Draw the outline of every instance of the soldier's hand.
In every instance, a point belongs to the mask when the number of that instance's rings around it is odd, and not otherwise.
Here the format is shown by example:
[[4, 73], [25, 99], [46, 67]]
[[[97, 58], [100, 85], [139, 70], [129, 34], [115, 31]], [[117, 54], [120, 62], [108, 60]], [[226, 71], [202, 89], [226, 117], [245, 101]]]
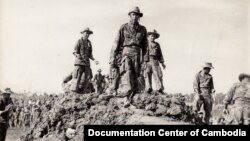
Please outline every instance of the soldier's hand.
[[13, 105], [8, 105], [8, 107], [7, 105], [5, 109], [8, 111], [13, 110]]
[[162, 64], [163, 69], [167, 68], [166, 67], [166, 65], [164, 64]]
[[1, 114], [5, 111], [0, 111], [0, 115], [3, 115]]
[[96, 60], [95, 63], [97, 65], [99, 65], [99, 61]]
[[223, 111], [224, 114], [227, 115], [229, 114], [229, 110], [225, 108]]
[[211, 89], [213, 90], [210, 92], [215, 93], [216, 92], [215, 89]]

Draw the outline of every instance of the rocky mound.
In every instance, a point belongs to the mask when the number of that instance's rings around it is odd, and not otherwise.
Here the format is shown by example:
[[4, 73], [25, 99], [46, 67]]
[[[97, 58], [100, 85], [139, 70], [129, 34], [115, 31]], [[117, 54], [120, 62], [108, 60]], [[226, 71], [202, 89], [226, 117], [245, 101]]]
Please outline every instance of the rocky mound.
[[44, 141], [51, 140], [55, 141], [66, 140], [77, 141], [82, 140], [83, 137], [84, 125], [95, 124], [117, 125], [118, 124], [152, 124], [149, 120], [158, 120], [161, 122], [154, 122], [157, 124], [164, 124], [168, 123], [173, 124], [180, 123], [184, 124], [197, 121], [195, 115], [191, 113], [191, 108], [185, 105], [185, 99], [181, 95], [170, 97], [166, 95], [148, 94], [144, 93], [140, 94], [137, 94], [133, 97], [131, 106], [127, 108], [124, 107], [124, 98], [120, 98], [109, 95], [103, 94], [99, 95], [95, 94], [86, 94], [82, 95], [71, 93], [63, 95], [63, 98], [56, 102], [49, 112], [43, 114], [41, 119], [37, 120], [33, 126], [29, 129], [21, 139], [23, 141], [29, 141], [40, 140]]

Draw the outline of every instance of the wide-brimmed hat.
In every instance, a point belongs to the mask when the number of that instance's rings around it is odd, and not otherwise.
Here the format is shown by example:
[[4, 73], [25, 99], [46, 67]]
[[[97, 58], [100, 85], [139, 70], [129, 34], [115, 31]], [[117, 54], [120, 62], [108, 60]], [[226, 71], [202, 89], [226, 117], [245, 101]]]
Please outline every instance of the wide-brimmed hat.
[[213, 63], [207, 62], [201, 67], [203, 68], [207, 68], [214, 69], [214, 66], [213, 68], [212, 64]]
[[149, 36], [150, 35], [154, 35], [156, 39], [160, 37], [160, 34], [155, 30], [152, 31], [154, 32], [148, 32], [147, 35]]
[[242, 73], [241, 73], [238, 78], [239, 78], [239, 81], [242, 81], [245, 77], [246, 79], [246, 77], [250, 79], [250, 74]]
[[134, 7], [129, 11], [128, 15], [132, 14], [130, 13], [135, 13], [139, 15], [141, 17], [143, 17], [143, 13], [141, 13], [139, 8], [140, 7], [136, 6]]
[[93, 34], [93, 30], [92, 32], [88, 27], [86, 28], [82, 31], [79, 33], [83, 34], [85, 32], [90, 33], [88, 34]]
[[5, 91], [1, 93], [4, 94], [12, 94], [14, 92], [10, 90], [12, 89], [8, 88], [7, 88], [4, 90]]

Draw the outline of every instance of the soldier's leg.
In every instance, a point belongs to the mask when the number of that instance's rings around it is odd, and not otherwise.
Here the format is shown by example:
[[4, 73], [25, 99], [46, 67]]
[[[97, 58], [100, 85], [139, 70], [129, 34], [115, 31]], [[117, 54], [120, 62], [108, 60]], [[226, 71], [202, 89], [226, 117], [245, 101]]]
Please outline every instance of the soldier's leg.
[[85, 66], [82, 66], [81, 71], [82, 72], [81, 75], [79, 82], [79, 88], [81, 92], [84, 92], [85, 91], [87, 86], [86, 85], [87, 74], [88, 76], [87, 71], [87, 70]]
[[97, 84], [97, 93], [100, 94], [101, 94], [101, 88], [100, 84]]
[[92, 72], [92, 68], [91, 70], [90, 66], [86, 66], [85, 69], [85, 80], [84, 85], [86, 86], [85, 89], [86, 92], [89, 93], [93, 92], [93, 88], [91, 80], [93, 77]]
[[205, 95], [204, 98], [204, 107], [203, 105], [205, 113], [204, 119], [206, 124], [209, 124], [210, 122], [211, 115], [212, 109], [213, 104], [211, 95]]
[[152, 68], [150, 64], [148, 62], [146, 65], [146, 69], [144, 73], [145, 81], [145, 91], [147, 92], [151, 92], [152, 90]]
[[75, 66], [75, 68], [72, 74], [72, 84], [70, 88], [70, 90], [74, 92], [78, 92], [79, 90], [79, 84], [82, 72], [81, 66]]
[[0, 141], [5, 141], [6, 136], [7, 132], [7, 126], [5, 124], [1, 124], [0, 122]]
[[111, 93], [115, 93], [115, 95], [118, 88], [119, 76], [119, 69], [117, 68], [111, 68], [110, 72], [111, 71], [110, 73], [112, 74], [110, 75], [112, 80], [111, 82], [110, 91]]
[[121, 78], [119, 86], [119, 93], [121, 93], [123, 95], [128, 95], [132, 92], [133, 92], [134, 87], [133, 83], [134, 79], [133, 81], [134, 78], [132, 73], [134, 73], [132, 69], [133, 69], [132, 62], [131, 58], [127, 57], [124, 57], [121, 68], [120, 69], [121, 76], [120, 76]]
[[239, 105], [234, 105], [233, 109], [232, 110], [232, 114], [234, 118], [234, 120], [233, 124], [238, 125], [242, 125], [243, 123], [243, 107], [242, 107]]
[[203, 103], [202, 95], [195, 94], [197, 95], [194, 96], [193, 105], [193, 111], [197, 112], [201, 110], [200, 109]]
[[165, 90], [164, 89], [162, 79], [162, 75], [163, 77], [162, 72], [158, 61], [153, 61], [152, 63], [153, 75], [156, 86], [156, 90], [161, 91]]
[[243, 118], [243, 124], [246, 125], [250, 125], [250, 107], [244, 107]]

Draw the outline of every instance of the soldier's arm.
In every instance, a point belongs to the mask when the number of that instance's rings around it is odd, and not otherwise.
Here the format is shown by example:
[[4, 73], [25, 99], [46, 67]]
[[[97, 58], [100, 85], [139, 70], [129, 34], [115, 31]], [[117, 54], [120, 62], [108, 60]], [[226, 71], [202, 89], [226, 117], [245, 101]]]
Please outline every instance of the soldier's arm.
[[212, 93], [216, 92], [215, 91], [214, 86], [213, 78], [212, 76], [210, 86]]
[[161, 48], [159, 43], [157, 43], [157, 44], [159, 48], [159, 61], [162, 65], [165, 70], [165, 66], [166, 68], [164, 61], [165, 63], [164, 59]]
[[193, 87], [195, 92], [199, 94], [200, 94], [199, 85], [199, 74], [198, 72], [195, 76], [195, 78], [193, 82]]
[[76, 44], [74, 48], [74, 50], [73, 54], [77, 57], [79, 57], [80, 51], [80, 39], [79, 39]]
[[147, 30], [144, 26], [144, 35], [146, 36], [143, 37], [142, 44], [142, 55], [141, 59], [142, 57], [141, 63], [145, 62], [144, 61], [144, 57], [146, 54], [148, 45], [147, 34]]
[[123, 41], [123, 36], [122, 32], [123, 34], [123, 29], [124, 25], [123, 24], [120, 28], [118, 33], [116, 37], [110, 53], [110, 63], [111, 65], [115, 64], [115, 58], [117, 54], [119, 51], [119, 49]]
[[224, 98], [223, 102], [225, 106], [225, 108], [226, 110], [229, 104], [230, 104], [234, 96], [236, 87], [237, 87], [237, 85], [233, 85], [235, 86], [232, 86], [226, 95], [225, 100]]
[[90, 59], [94, 61], [95, 59], [93, 56], [92, 45], [90, 41], [88, 41], [90, 48], [90, 54], [89, 52], [90, 56]]

